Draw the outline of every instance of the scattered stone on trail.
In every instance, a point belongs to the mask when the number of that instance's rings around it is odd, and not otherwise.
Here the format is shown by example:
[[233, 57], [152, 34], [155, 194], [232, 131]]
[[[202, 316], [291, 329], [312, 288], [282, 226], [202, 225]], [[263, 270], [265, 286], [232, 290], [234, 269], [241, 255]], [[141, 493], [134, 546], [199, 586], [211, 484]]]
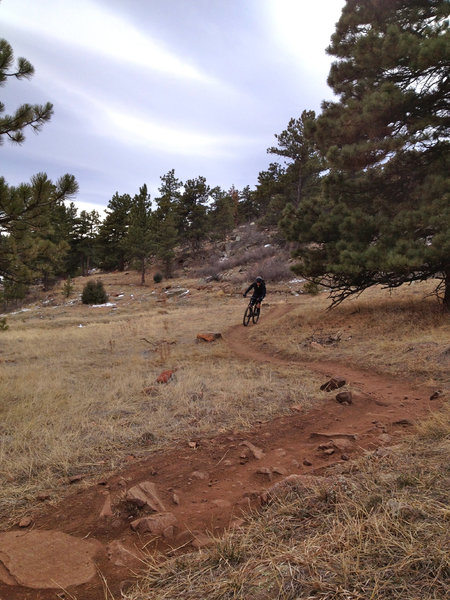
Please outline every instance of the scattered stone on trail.
[[153, 482], [145, 481], [129, 489], [126, 495], [126, 500], [136, 505], [141, 508], [147, 506], [152, 510], [156, 512], [165, 511], [166, 509], [159, 497], [157, 491], [156, 486]]
[[333, 377], [328, 381], [320, 386], [320, 390], [328, 392], [339, 388], [345, 385], [347, 381], [343, 378], [339, 376], [334, 376], [336, 377]]
[[25, 516], [18, 522], [18, 526], [21, 528], [25, 528], [29, 527], [32, 523], [33, 521], [31, 517], [29, 516]]
[[330, 439], [334, 440], [337, 439], [346, 438], [352, 440], [357, 440], [357, 434], [341, 432], [313, 432], [309, 435], [311, 439], [320, 438]]
[[212, 504], [220, 508], [226, 509], [231, 507], [231, 503], [229, 501], [222, 499], [216, 499], [212, 501]]
[[379, 441], [384, 444], [387, 444], [391, 442], [392, 440], [392, 436], [386, 433], [381, 433], [379, 437]]
[[201, 471], [195, 471], [191, 473], [191, 477], [197, 479], [201, 480], [205, 480], [209, 478], [209, 474], [207, 472]]
[[324, 454], [329, 455], [331, 455], [335, 453], [335, 449], [333, 448], [329, 448], [324, 450]]
[[113, 515], [112, 507], [111, 502], [111, 497], [109, 492], [106, 491], [102, 493], [105, 497], [104, 503], [100, 512], [99, 517], [101, 518], [112, 517]]
[[107, 555], [109, 559], [114, 565], [131, 569], [135, 569], [142, 565], [143, 557], [137, 548], [129, 549], [119, 540], [114, 540], [107, 545]]
[[210, 547], [210, 546], [214, 545], [214, 539], [208, 536], [204, 533], [196, 531], [193, 532], [194, 537], [190, 543], [194, 548], [198, 550], [202, 548]]
[[203, 341], [206, 342], [213, 342], [217, 340], [218, 339], [222, 338], [222, 334], [220, 333], [198, 333], [197, 336], [197, 342]]
[[189, 447], [195, 449], [199, 447], [199, 443], [196, 441], [189, 441], [188, 444]]
[[135, 520], [131, 522], [131, 528], [135, 531], [140, 534], [150, 533], [154, 535], [161, 535], [169, 539], [173, 536], [174, 532], [173, 527], [177, 524], [177, 520], [174, 514], [170, 512], [160, 513], [155, 515], [143, 517]]
[[336, 395], [336, 399], [339, 403], [343, 404], [347, 404], [349, 405], [353, 403], [353, 399], [352, 392], [350, 391], [343, 391], [345, 392], [341, 392]]
[[405, 418], [406, 419], [401, 419], [393, 422], [393, 425], [412, 426], [415, 424], [410, 420]]
[[0, 534], [1, 561], [4, 566], [0, 571], [0, 580], [9, 585], [18, 585], [35, 589], [60, 589], [87, 583], [97, 575], [97, 569], [94, 561], [95, 555], [102, 550], [102, 545], [96, 540], [81, 539], [58, 531], [46, 531], [32, 530], [30, 531], [11, 531]]
[[303, 461], [303, 465], [308, 466], [312, 466], [313, 463], [307, 459], [304, 459]]
[[264, 455], [264, 451], [254, 445], [250, 442], [248, 441], [244, 441], [239, 445], [247, 447], [250, 450], [253, 455], [255, 459], [260, 460]]
[[337, 449], [341, 451], [348, 451], [354, 449], [354, 444], [352, 440], [345, 438], [340, 438], [335, 439], [332, 439], [333, 446]]
[[301, 405], [294, 405], [290, 407], [290, 410], [294, 412], [302, 412], [304, 411], [304, 407]]
[[267, 476], [270, 482], [272, 479], [272, 469], [271, 469], [267, 467], [261, 467], [256, 470], [257, 475], [258, 474], [261, 474]]
[[347, 461], [349, 460], [349, 456], [345, 454], [343, 454], [342, 453], [341, 458], [343, 461]]
[[68, 480], [69, 484], [72, 484], [81, 481], [84, 477], [84, 475], [82, 474], [77, 474], [79, 475], [74, 475], [69, 477]]
[[180, 499], [178, 494], [177, 493], [173, 493], [172, 498], [173, 503], [177, 505], [180, 505]]
[[168, 383], [174, 379], [175, 370], [168, 370], [164, 371], [157, 377], [156, 382], [159, 383]]
[[443, 394], [442, 390], [437, 390], [431, 394], [430, 399], [431, 400], [435, 400], [439, 398]]

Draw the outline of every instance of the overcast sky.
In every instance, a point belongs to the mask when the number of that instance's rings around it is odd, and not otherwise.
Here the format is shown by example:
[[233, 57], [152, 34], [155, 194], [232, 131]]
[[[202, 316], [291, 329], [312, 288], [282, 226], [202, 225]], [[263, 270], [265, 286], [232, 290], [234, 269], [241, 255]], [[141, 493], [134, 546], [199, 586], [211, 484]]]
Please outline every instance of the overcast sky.
[[258, 174], [276, 158], [265, 151], [276, 142], [274, 135], [285, 129], [291, 117], [299, 117], [304, 109], [320, 111], [321, 100], [333, 98], [326, 81], [332, 59], [324, 53], [346, 0], [0, 0], [0, 35], [12, 45], [15, 57], [24, 56], [36, 67], [32, 80], [10, 80], [0, 90], [0, 98], [10, 115], [21, 103], [53, 103], [54, 115], [38, 135], [28, 130], [24, 145], [14, 146], [7, 141], [0, 147], [0, 173], [11, 186], [28, 181], [33, 174], [44, 171], [54, 180], [66, 173], [74, 174], [81, 188], [74, 203], [81, 209], [103, 211], [114, 193], [135, 195], [144, 182], [155, 197], [161, 176], [173, 169], [181, 181], [203, 175], [210, 186], [232, 187], [255, 186]]

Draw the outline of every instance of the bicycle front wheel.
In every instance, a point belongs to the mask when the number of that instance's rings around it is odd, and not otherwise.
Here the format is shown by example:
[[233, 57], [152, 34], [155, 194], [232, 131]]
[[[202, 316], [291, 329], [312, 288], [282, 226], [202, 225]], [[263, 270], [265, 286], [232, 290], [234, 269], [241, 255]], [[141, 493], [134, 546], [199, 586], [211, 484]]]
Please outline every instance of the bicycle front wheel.
[[246, 326], [248, 325], [252, 316], [252, 308], [249, 306], [248, 306], [244, 314], [243, 321], [243, 325]]
[[255, 307], [253, 311], [252, 319], [254, 324], [255, 324], [258, 322], [260, 314], [260, 309], [256, 307]]

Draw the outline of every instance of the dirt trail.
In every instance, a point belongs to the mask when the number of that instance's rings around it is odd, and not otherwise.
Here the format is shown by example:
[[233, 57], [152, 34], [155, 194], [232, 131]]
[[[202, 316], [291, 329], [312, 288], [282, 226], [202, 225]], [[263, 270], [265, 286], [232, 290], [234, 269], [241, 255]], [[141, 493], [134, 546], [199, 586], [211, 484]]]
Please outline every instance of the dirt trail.
[[[259, 424], [253, 430], [181, 443], [167, 451], [154, 453], [147, 459], [132, 462], [128, 468], [89, 488], [81, 487], [59, 504], [48, 506], [32, 515], [33, 523], [29, 529], [15, 528], [0, 537], [0, 600], [45, 600], [74, 597], [80, 600], [99, 600], [104, 598], [102, 577], [115, 597], [120, 597], [120, 590], [129, 585], [140, 565], [126, 553], [126, 549], [137, 555], [143, 547], [148, 551], [158, 550], [171, 554], [193, 550], [208, 543], [205, 532], [218, 534], [231, 525], [239, 525], [242, 511], [258, 504], [261, 493], [288, 474], [318, 473], [331, 464], [352, 459], [365, 450], [396, 442], [406, 430], [410, 430], [414, 420], [420, 420], [437, 404], [429, 400], [430, 390], [392, 377], [363, 372], [341, 364], [312, 362], [307, 367], [327, 377], [337, 375], [345, 378], [353, 393], [353, 404], [344, 406], [335, 401], [335, 392], [330, 392], [328, 399], [310, 412], [299, 412]], [[126, 491], [145, 480], [153, 484], [161, 504], [176, 520], [175, 526], [165, 529], [165, 539], [149, 533], [138, 534], [131, 529], [130, 522], [145, 513], [126, 503]], [[277, 365], [296, 363], [251, 347], [248, 340], [249, 330], [238, 324], [224, 334], [224, 341], [233, 353], [245, 359]], [[78, 581], [70, 580], [70, 566], [64, 558], [64, 533], [68, 549], [75, 536], [77, 542], [85, 539], [86, 545], [71, 559], [78, 572]], [[288, 304], [275, 306], [264, 318], [277, 319], [291, 309]], [[43, 576], [41, 559], [54, 565], [54, 571]], [[73, 595], [62, 595], [62, 586]], [[51, 556], [56, 547], [58, 556]]]

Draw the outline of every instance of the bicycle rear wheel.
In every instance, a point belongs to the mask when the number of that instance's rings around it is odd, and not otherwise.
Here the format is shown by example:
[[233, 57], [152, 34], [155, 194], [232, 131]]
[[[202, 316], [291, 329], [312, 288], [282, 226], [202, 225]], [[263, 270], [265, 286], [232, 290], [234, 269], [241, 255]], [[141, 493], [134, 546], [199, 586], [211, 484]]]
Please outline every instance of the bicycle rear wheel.
[[252, 319], [252, 314], [253, 312], [251, 307], [249, 306], [248, 306], [244, 314], [243, 321], [243, 325], [246, 326], [249, 324], [251, 317]]
[[255, 307], [253, 311], [252, 319], [254, 324], [255, 324], [258, 322], [260, 314], [260, 309], [256, 307]]

